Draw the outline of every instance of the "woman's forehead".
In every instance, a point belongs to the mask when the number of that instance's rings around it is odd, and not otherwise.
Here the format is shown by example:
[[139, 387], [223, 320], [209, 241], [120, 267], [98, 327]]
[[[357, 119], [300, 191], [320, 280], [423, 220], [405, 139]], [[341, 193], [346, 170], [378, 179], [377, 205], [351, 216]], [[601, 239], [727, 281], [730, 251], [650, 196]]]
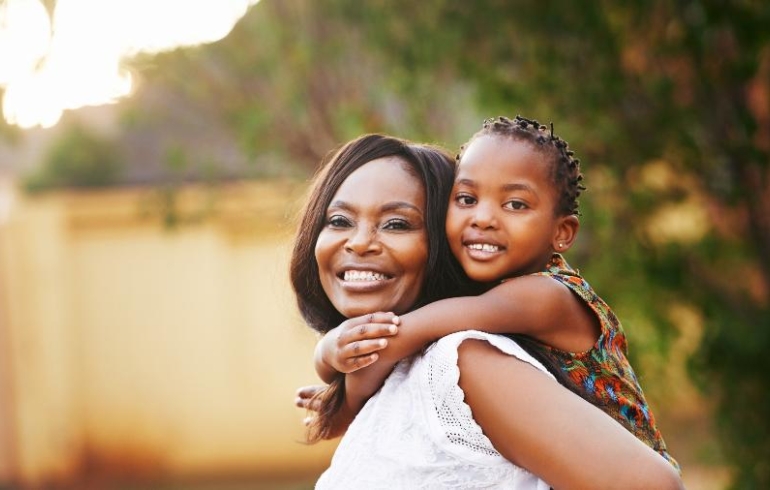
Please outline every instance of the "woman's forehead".
[[370, 203], [394, 201], [409, 202], [420, 209], [425, 209], [424, 187], [423, 183], [413, 172], [409, 171], [408, 163], [398, 157], [387, 157], [370, 161], [358, 168], [345, 179], [333, 197], [331, 202], [342, 201], [349, 203]]

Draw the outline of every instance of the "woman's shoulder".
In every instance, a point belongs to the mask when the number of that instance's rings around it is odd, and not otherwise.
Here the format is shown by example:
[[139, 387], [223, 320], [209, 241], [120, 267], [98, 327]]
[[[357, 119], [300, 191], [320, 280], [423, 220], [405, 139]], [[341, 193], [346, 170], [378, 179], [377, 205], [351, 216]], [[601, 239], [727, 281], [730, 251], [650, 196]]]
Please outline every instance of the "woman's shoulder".
[[[440, 339], [430, 346], [426, 352], [425, 359], [430, 362], [441, 362], [456, 366], [458, 359], [461, 345], [465, 342], [471, 340], [480, 341], [494, 348], [498, 351], [530, 364], [551, 376], [547, 369], [514, 340], [506, 336], [488, 333], [475, 330], [465, 330], [448, 335]], [[478, 355], [474, 353], [470, 356]]]

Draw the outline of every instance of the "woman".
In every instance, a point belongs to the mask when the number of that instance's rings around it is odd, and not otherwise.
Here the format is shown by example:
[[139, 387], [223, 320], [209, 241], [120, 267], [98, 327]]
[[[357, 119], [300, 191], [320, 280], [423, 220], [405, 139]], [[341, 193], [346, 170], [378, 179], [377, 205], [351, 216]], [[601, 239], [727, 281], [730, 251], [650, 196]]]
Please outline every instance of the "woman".
[[[510, 339], [476, 332], [462, 332], [440, 340], [420, 356], [399, 363], [381, 390], [364, 405], [341, 442], [330, 468], [319, 481], [318, 488], [426, 488], [549, 488], [681, 488], [681, 482], [671, 466], [609, 417], [556, 383], [541, 365]], [[292, 258], [291, 277], [301, 312], [310, 326], [325, 333], [346, 319], [378, 311], [404, 312], [429, 301], [448, 296], [461, 280], [444, 239], [444, 219], [453, 175], [451, 159], [440, 151], [377, 135], [366, 135], [343, 146], [331, 159], [318, 177], [303, 218]], [[336, 380], [320, 404], [318, 437], [331, 437], [364, 402], [355, 395], [356, 373], [348, 375], [347, 399], [343, 397], [344, 379]]]

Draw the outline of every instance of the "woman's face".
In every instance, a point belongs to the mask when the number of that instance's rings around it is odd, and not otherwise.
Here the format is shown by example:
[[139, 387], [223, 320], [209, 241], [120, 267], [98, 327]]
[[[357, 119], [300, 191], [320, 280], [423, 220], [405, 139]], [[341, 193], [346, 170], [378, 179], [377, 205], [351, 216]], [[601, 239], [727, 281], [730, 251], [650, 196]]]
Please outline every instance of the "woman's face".
[[408, 311], [416, 302], [422, 290], [428, 253], [428, 242], [425, 224], [425, 200], [423, 184], [403, 167], [407, 164], [397, 157], [389, 157], [370, 161], [355, 171], [342, 183], [326, 211], [325, 224], [318, 237], [315, 252], [322, 287], [335, 308], [346, 317], [354, 317], [378, 311], [391, 311], [399, 314]]

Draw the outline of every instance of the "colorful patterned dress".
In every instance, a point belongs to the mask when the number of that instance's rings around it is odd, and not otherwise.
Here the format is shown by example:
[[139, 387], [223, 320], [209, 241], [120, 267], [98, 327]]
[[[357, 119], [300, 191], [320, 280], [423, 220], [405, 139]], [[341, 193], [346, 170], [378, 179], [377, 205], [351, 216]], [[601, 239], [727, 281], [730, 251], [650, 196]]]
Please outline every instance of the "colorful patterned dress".
[[669, 454], [664, 441], [646, 401], [636, 376], [627, 358], [627, 340], [619, 320], [609, 307], [580, 275], [578, 271], [571, 268], [560, 254], [554, 254], [543, 272], [536, 274], [550, 277], [565, 285], [587, 304], [600, 320], [601, 334], [595, 345], [588, 352], [570, 353], [542, 344], [543, 355], [554, 361], [566, 374], [568, 379], [579, 392], [618, 421], [638, 438], [654, 449], [679, 470], [679, 465]]

